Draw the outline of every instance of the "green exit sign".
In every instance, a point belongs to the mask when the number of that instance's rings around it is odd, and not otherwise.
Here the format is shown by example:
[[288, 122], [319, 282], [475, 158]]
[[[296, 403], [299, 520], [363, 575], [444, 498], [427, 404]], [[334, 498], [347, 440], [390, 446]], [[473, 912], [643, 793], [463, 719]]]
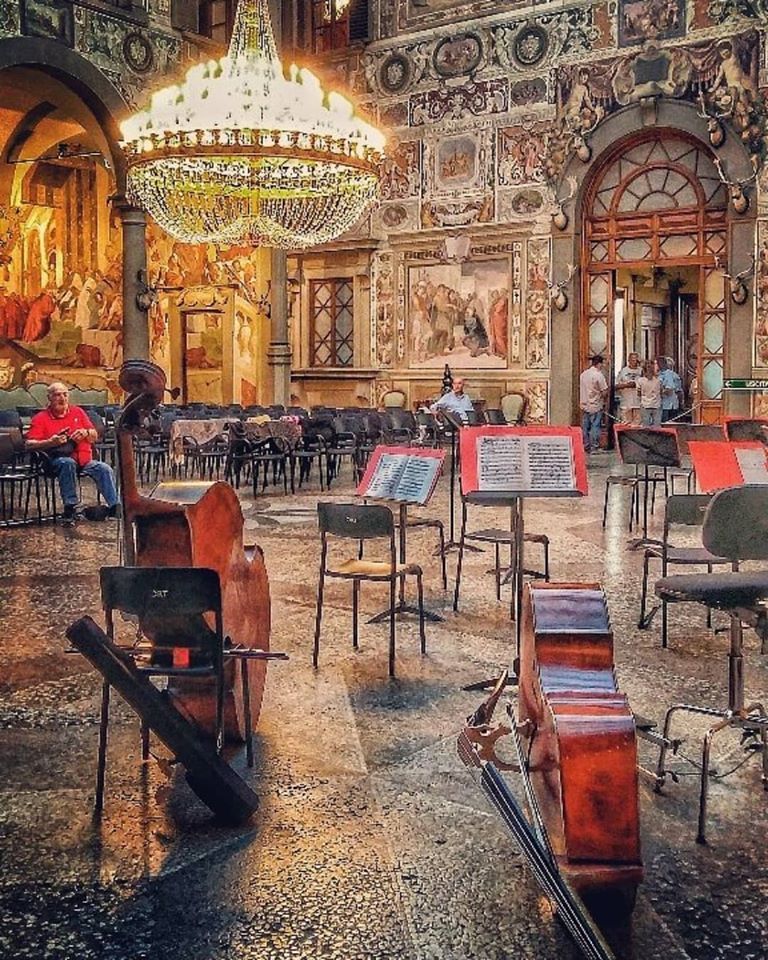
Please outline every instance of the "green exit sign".
[[768, 390], [768, 379], [724, 379], [724, 389], [729, 390], [758, 391]]

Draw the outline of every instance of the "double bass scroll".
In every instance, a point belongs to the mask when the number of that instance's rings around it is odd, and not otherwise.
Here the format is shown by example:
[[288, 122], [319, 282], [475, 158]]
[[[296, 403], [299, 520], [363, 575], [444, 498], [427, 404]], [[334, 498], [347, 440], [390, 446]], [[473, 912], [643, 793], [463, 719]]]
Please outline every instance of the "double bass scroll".
[[[245, 550], [243, 540], [244, 519], [237, 495], [228, 483], [177, 481], [157, 484], [148, 497], [139, 492], [133, 450], [133, 436], [145, 417], [163, 400], [166, 382], [162, 368], [143, 360], [129, 360], [121, 368], [119, 384], [129, 394], [116, 424], [117, 455], [123, 507], [125, 557], [128, 565], [202, 567], [214, 569], [220, 577], [224, 633], [238, 646], [265, 652], [269, 650], [270, 624], [270, 599], [268, 577], [260, 548]], [[209, 678], [175, 678], [168, 689], [175, 706], [203, 732], [212, 735], [215, 729], [215, 683]], [[227, 740], [242, 740], [246, 729], [241, 684], [235, 680], [236, 663], [229, 659], [225, 668], [224, 735]], [[260, 712], [266, 674], [266, 660], [252, 659], [242, 662], [248, 672], [251, 727], [255, 730]], [[153, 641], [149, 625], [144, 633]]]

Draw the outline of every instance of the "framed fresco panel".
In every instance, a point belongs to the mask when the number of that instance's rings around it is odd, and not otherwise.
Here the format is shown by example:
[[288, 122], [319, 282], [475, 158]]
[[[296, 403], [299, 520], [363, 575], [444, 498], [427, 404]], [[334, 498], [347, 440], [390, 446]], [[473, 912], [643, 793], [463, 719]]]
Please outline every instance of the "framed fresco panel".
[[686, 0], [618, 0], [618, 30], [619, 46], [626, 46], [643, 43], [649, 40], [656, 41], [683, 36], [685, 32]]
[[510, 267], [508, 258], [494, 260], [411, 266], [408, 273], [408, 338], [410, 367], [420, 369], [441, 369], [447, 363], [458, 368], [503, 369], [508, 365]]

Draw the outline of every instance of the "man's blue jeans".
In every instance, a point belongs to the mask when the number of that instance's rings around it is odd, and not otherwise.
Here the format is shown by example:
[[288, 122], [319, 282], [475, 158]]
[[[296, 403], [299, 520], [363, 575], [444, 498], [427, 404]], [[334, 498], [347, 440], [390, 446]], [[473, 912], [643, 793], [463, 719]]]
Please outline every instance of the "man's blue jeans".
[[599, 449], [602, 420], [602, 411], [591, 413], [582, 410], [582, 428], [584, 448], [586, 452]]
[[[58, 480], [64, 506], [75, 506], [78, 502], [77, 478], [78, 468], [76, 461], [70, 457], [52, 457], [51, 463], [54, 474]], [[100, 461], [91, 460], [80, 469], [80, 473], [93, 479], [99, 492], [109, 508], [118, 503], [113, 471], [109, 465]]]

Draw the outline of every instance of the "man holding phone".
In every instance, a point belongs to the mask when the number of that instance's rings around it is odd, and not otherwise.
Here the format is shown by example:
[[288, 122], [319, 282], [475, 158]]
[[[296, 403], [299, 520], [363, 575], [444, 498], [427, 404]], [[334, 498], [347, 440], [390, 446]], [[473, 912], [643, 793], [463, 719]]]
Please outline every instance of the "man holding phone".
[[56, 381], [48, 386], [48, 406], [33, 417], [30, 427], [25, 437], [27, 449], [44, 451], [48, 456], [54, 473], [58, 480], [64, 506], [63, 523], [70, 526], [75, 523], [78, 498], [76, 479], [78, 472], [92, 478], [107, 507], [107, 517], [115, 517], [118, 500], [113, 471], [108, 464], [94, 459], [92, 445], [98, 438], [97, 432], [87, 415], [80, 407], [70, 405], [67, 385]]

